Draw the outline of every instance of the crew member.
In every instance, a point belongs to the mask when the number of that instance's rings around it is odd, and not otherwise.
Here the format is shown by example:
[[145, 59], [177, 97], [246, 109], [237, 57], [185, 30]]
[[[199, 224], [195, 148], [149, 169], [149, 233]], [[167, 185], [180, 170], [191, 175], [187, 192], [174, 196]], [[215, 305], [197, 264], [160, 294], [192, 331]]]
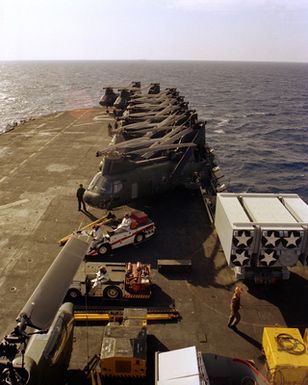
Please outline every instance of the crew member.
[[126, 213], [122, 220], [121, 224], [119, 224], [115, 230], [115, 232], [129, 231], [130, 230], [131, 222], [130, 214]]
[[241, 306], [240, 301], [241, 294], [242, 292], [242, 288], [238, 286], [236, 286], [231, 301], [230, 308], [231, 310], [228, 323], [228, 327], [231, 328], [236, 328], [236, 326], [240, 321], [241, 317], [239, 311]]
[[96, 249], [97, 245], [101, 242], [103, 238], [103, 234], [100, 226], [98, 225], [94, 225], [90, 233], [90, 235], [93, 239], [90, 245], [90, 250], [92, 250]]
[[85, 187], [84, 189], [83, 184], [80, 184], [78, 189], [76, 195], [78, 202], [78, 211], [81, 211], [81, 205], [83, 206], [83, 210], [86, 211], [87, 211], [85, 203], [83, 198], [85, 190]]
[[93, 284], [92, 288], [95, 288], [100, 285], [104, 283], [109, 281], [110, 279], [110, 278], [107, 271], [105, 267], [101, 267], [97, 273], [96, 274], [96, 278], [91, 280], [92, 284]]

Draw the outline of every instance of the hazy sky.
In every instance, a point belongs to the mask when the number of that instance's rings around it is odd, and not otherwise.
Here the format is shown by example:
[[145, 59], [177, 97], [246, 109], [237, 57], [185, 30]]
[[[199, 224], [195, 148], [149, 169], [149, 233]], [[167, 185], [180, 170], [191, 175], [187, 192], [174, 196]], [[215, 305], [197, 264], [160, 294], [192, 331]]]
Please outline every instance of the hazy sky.
[[0, 60], [19, 60], [38, 59], [42, 60], [75, 59], [87, 60], [96, 59], [158, 59], [274, 61], [287, 61], [308, 62], [308, 0], [80, 0], [0, 0]]

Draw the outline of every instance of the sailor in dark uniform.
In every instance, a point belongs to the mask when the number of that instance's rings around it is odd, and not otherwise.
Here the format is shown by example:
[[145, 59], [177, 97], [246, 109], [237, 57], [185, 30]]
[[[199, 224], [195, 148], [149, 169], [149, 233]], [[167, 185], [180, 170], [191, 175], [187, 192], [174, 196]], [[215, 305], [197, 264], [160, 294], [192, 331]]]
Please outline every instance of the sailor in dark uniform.
[[82, 184], [81, 183], [77, 191], [76, 195], [78, 202], [78, 211], [81, 211], [81, 205], [83, 206], [83, 210], [86, 211], [87, 211], [85, 203], [83, 199], [84, 194], [85, 190], [85, 189]]

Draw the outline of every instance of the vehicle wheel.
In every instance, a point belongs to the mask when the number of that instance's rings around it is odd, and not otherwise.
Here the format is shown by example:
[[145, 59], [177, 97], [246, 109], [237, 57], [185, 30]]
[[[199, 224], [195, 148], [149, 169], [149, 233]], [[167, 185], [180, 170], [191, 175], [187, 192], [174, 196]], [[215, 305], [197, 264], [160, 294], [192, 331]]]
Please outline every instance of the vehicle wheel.
[[82, 296], [81, 295], [81, 294], [79, 290], [77, 289], [70, 289], [67, 294], [67, 297], [72, 300], [74, 300]]
[[116, 286], [110, 286], [106, 288], [105, 287], [103, 294], [104, 297], [106, 298], [113, 299], [117, 299], [122, 297], [122, 293], [120, 289]]
[[106, 256], [110, 253], [111, 249], [110, 245], [107, 243], [103, 243], [105, 244], [100, 245], [97, 250], [99, 255], [102, 256]]
[[136, 244], [141, 243], [145, 238], [145, 237], [144, 233], [139, 233], [135, 236], [134, 243]]

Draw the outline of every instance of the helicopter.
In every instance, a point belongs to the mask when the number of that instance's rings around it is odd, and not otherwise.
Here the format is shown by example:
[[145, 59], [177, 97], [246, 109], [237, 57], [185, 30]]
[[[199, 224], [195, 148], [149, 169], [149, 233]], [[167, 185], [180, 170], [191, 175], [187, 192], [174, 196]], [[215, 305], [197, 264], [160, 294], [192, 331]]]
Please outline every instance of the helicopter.
[[188, 102], [182, 102], [177, 104], [171, 105], [171, 104], [166, 106], [160, 110], [150, 111], [150, 110], [143, 112], [131, 112], [125, 111], [120, 119], [124, 121], [124, 125], [127, 124], [141, 122], [146, 119], [153, 123], [160, 122], [167, 117], [172, 114], [177, 114], [178, 112], [182, 112], [188, 109]]
[[150, 112], [154, 113], [156, 111], [160, 111], [164, 109], [166, 107], [178, 104], [185, 101], [183, 96], [172, 97], [166, 99], [159, 103], [155, 104], [147, 102], [148, 103], [133, 104], [129, 104], [123, 114], [124, 116], [129, 114], [132, 113], [139, 113], [144, 112], [142, 113]]
[[99, 102], [100, 105], [108, 107], [114, 106], [113, 105], [119, 94], [118, 94], [114, 92], [112, 87], [104, 87], [105, 93], [101, 98]]
[[144, 91], [149, 97], [154, 94], [160, 93], [160, 83], [151, 83], [147, 86], [141, 88], [141, 83], [138, 81], [133, 81], [129, 86], [125, 87], [117, 87], [120, 92], [119, 94], [114, 92], [112, 89], [116, 87], [104, 87], [105, 93], [100, 99], [99, 104], [106, 107], [110, 107], [112, 106], [122, 108], [126, 107], [127, 100], [133, 96], [136, 91], [139, 92]]
[[89, 246], [84, 240], [72, 237], [62, 249], [17, 317], [17, 324], [13, 331], [4, 337], [0, 344], [0, 385], [48, 385], [61, 384], [71, 356], [73, 340], [73, 303], [62, 303], [68, 288]]
[[192, 127], [178, 126], [166, 127], [168, 133], [158, 140], [154, 138], [144, 139], [143, 137], [130, 140], [109, 146], [105, 151], [98, 152], [97, 156], [102, 156], [101, 169], [94, 177], [84, 195], [84, 200], [91, 206], [110, 209], [135, 199], [168, 191], [180, 186], [194, 190], [199, 189], [199, 183], [207, 183], [212, 178], [211, 173], [217, 166], [214, 159], [212, 149], [204, 145], [205, 131], [205, 122], [200, 122]]

